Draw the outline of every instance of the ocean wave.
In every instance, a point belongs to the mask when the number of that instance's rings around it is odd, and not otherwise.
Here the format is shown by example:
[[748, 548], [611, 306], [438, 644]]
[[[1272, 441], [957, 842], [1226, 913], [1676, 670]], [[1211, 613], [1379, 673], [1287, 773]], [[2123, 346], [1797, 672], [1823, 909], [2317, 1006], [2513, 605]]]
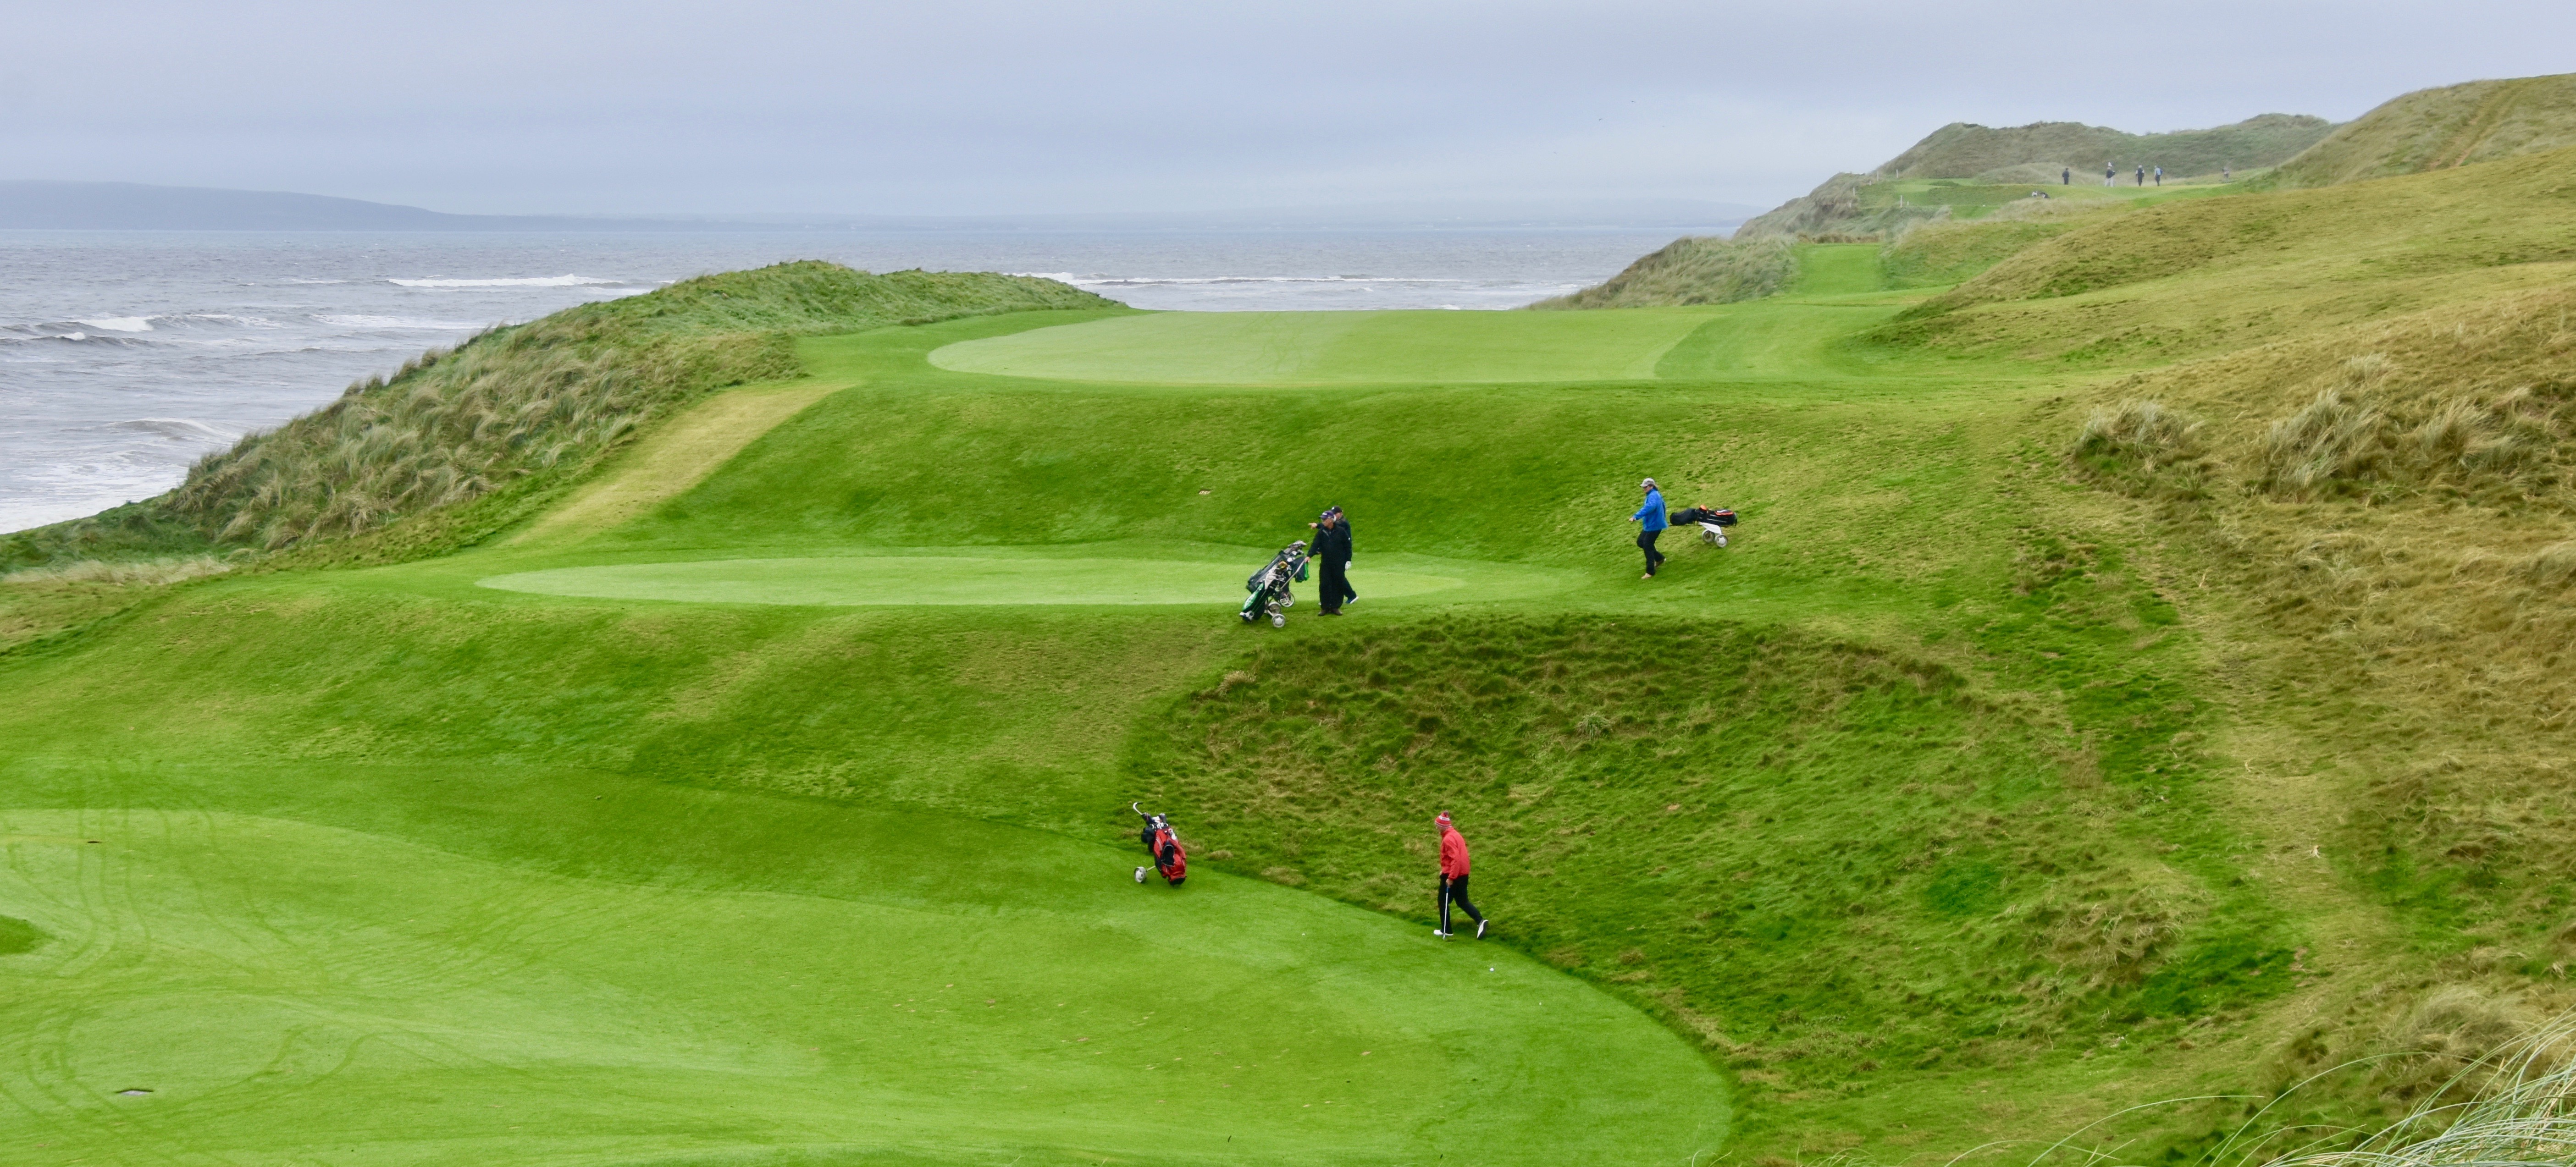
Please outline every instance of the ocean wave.
[[187, 418], [140, 418], [111, 423], [106, 429], [147, 432], [180, 441], [229, 443], [242, 437], [241, 432], [228, 430]]
[[569, 275], [546, 277], [476, 279], [452, 279], [436, 278], [414, 279], [388, 279], [389, 283], [402, 287], [427, 288], [538, 287], [563, 287], [616, 284], [618, 280]]
[[317, 314], [311, 318], [318, 322], [340, 327], [385, 330], [456, 331], [471, 331], [486, 328], [486, 324], [367, 315]]
[[106, 318], [80, 319], [74, 322], [106, 331], [130, 333], [149, 332], [153, 330], [149, 317], [116, 317]]

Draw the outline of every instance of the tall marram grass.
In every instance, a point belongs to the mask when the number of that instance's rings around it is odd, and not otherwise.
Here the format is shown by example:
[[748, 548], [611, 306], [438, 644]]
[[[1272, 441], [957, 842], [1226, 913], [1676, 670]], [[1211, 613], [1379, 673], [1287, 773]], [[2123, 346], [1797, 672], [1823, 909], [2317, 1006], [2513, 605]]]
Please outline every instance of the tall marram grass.
[[2464, 489], [2500, 489], [2520, 493], [2558, 484], [2557, 458], [2576, 409], [2524, 385], [2497, 392], [2393, 393], [2390, 386], [2396, 367], [2384, 353], [2351, 357], [2307, 405], [2269, 425], [2260, 440], [2263, 486], [2277, 496], [2302, 498], [2364, 492], [2376, 487], [2417, 488], [2445, 484]]
[[2202, 491], [2206, 471], [2203, 421], [2155, 400], [2131, 400], [2095, 410], [2080, 430], [2069, 452], [2078, 466], [2137, 495], [2195, 496]]
[[1549, 310], [1721, 304], [1763, 298], [1785, 289], [1798, 273], [1790, 239], [1774, 238], [1738, 243], [1712, 237], [1684, 237], [1638, 260], [1607, 282], [1572, 294], [1527, 305], [1532, 309]]
[[[2576, 1162], [2576, 1013], [2540, 1025], [2490, 1055], [2461, 1067], [2403, 1118], [2341, 1149], [2297, 1148], [2261, 1161], [2259, 1167], [2478, 1167]], [[2317, 1142], [2339, 1142], [2348, 1137], [2328, 1134]], [[2236, 1161], [2254, 1164], [2250, 1154]]]
[[331, 404], [199, 461], [179, 488], [154, 500], [0, 539], [0, 569], [87, 558], [164, 555], [221, 548], [281, 549], [321, 538], [357, 535], [405, 516], [450, 507], [552, 472], [586, 466], [638, 429], [719, 387], [798, 374], [793, 337], [1012, 311], [1109, 307], [1113, 302], [1051, 280], [984, 273], [866, 273], [823, 262], [807, 261], [692, 279], [649, 294], [572, 308], [523, 325], [492, 329], [451, 351], [426, 353], [389, 375], [356, 383]]
[[789, 376], [798, 368], [785, 336], [648, 337], [626, 344], [604, 343], [550, 320], [486, 334], [449, 353], [426, 353], [389, 378], [356, 383], [335, 403], [200, 461], [170, 503], [217, 541], [275, 549], [320, 535], [354, 535], [399, 515], [464, 502], [527, 475], [592, 456], [670, 406], [715, 386]]

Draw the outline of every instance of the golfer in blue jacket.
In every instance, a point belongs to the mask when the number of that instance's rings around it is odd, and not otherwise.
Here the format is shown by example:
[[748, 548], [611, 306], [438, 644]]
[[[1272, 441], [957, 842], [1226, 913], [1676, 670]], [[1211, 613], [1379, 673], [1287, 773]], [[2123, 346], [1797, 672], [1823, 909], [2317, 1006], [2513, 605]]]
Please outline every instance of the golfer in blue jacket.
[[1643, 505], [1629, 517], [1633, 521], [1642, 521], [1642, 528], [1636, 542], [1646, 558], [1644, 580], [1654, 579], [1658, 567], [1666, 558], [1655, 548], [1659, 536], [1667, 528], [1666, 507], [1655, 481], [1647, 477], [1641, 484], [1645, 494]]

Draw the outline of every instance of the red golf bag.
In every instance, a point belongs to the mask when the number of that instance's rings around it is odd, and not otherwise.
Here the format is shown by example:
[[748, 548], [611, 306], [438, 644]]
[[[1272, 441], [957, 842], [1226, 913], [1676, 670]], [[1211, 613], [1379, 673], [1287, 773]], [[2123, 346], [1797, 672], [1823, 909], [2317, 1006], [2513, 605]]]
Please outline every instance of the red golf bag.
[[[1139, 836], [1153, 861], [1152, 869], [1160, 874], [1170, 886], [1178, 887], [1186, 880], [1187, 866], [1185, 850], [1165, 815], [1147, 814], [1134, 804], [1130, 805], [1145, 822]], [[1139, 867], [1135, 873], [1136, 882], [1143, 883], [1148, 868]]]

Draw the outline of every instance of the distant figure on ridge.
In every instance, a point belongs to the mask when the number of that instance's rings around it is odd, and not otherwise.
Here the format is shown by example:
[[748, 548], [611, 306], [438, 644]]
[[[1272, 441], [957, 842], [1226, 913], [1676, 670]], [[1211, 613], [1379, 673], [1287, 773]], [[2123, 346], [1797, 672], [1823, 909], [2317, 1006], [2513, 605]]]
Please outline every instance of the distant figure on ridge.
[[2071, 186], [2071, 167], [2062, 168], [2061, 180], [2063, 186]]
[[2232, 182], [2232, 166], [2228, 165], [2222, 165], [2222, 182]]
[[1316, 531], [1309, 556], [1321, 565], [1321, 616], [1338, 616], [1345, 605], [1356, 600], [1356, 594], [1346, 578], [1353, 554], [1352, 534], [1340, 508], [1333, 505], [1321, 513], [1317, 522], [1310, 524]]
[[1439, 927], [1435, 929], [1435, 936], [1446, 939], [1455, 934], [1451, 924], [1451, 908], [1453, 904], [1476, 923], [1476, 938], [1482, 939], [1489, 925], [1468, 897], [1470, 857], [1462, 836], [1454, 829], [1450, 815], [1444, 811], [1438, 813], [1434, 821], [1440, 830], [1439, 857]]
[[2145, 168], [2142, 163], [2137, 169], [2136, 178], [2138, 187], [2144, 187], [2147, 183], [2147, 177]]
[[1661, 533], [1668, 525], [1665, 504], [1655, 481], [1649, 476], [1641, 484], [1645, 496], [1642, 506], [1628, 518], [1643, 524], [1636, 543], [1645, 556], [1645, 580], [1653, 579], [1660, 564], [1666, 557], [1657, 550], [1656, 543]]
[[2154, 168], [2154, 179], [2156, 187], [2161, 187], [2164, 174], [2163, 168], [2159, 165]]
[[2106, 162], [2105, 177], [2105, 186], [2116, 186], [2116, 169], [2114, 164]]

